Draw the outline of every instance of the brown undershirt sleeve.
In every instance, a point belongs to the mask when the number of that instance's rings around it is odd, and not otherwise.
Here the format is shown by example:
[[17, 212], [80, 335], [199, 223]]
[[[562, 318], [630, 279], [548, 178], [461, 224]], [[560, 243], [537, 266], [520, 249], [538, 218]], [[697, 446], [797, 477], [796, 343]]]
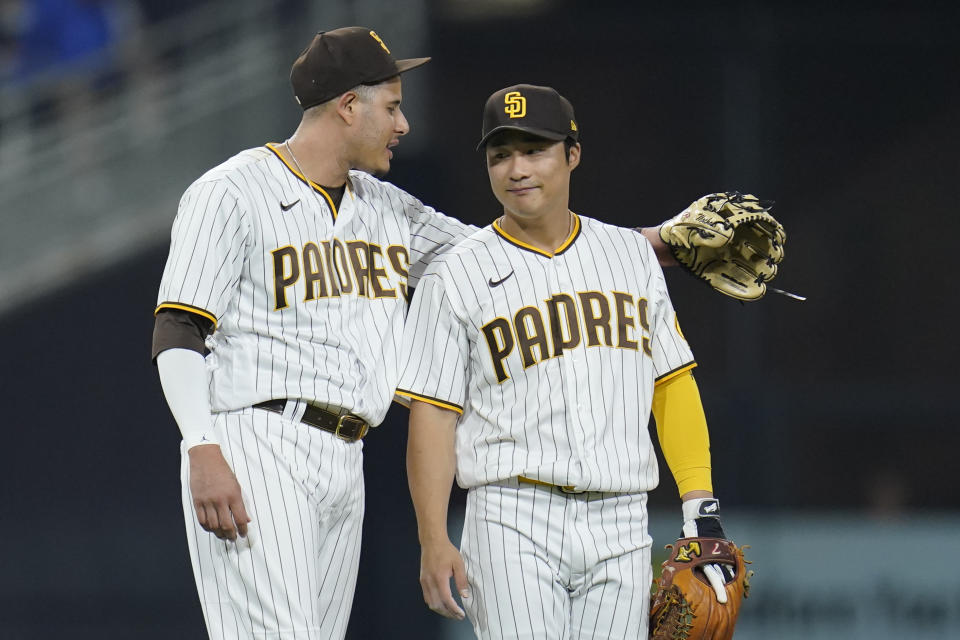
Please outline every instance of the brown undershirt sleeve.
[[177, 309], [161, 309], [156, 315], [153, 335], [151, 356], [154, 363], [158, 354], [165, 350], [173, 348], [183, 348], [193, 350], [205, 356], [208, 352], [204, 343], [206, 337], [213, 332], [214, 325], [209, 319], [197, 314]]

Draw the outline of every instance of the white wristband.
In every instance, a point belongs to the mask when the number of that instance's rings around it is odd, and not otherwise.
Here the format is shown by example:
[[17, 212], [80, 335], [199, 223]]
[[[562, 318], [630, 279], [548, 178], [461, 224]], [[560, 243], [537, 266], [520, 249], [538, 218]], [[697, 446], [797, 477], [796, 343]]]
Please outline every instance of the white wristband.
[[209, 398], [208, 381], [204, 357], [200, 353], [187, 349], [175, 348], [163, 351], [157, 357], [156, 361], [162, 387], [169, 407], [180, 429], [186, 450], [200, 444], [219, 444], [213, 433]]

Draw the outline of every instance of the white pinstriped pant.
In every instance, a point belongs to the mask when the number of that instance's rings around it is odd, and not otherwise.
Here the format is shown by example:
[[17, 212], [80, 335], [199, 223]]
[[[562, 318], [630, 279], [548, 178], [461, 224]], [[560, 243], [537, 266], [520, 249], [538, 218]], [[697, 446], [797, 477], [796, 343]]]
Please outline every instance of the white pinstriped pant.
[[182, 454], [181, 474], [184, 515], [192, 564], [209, 636], [216, 640], [255, 639], [316, 640], [344, 638], [357, 579], [364, 501], [362, 466], [362, 442], [348, 443], [333, 435], [265, 410], [249, 408], [215, 415], [215, 431], [224, 454], [242, 487], [245, 506], [251, 518], [249, 543], [221, 541], [198, 525], [189, 489], [189, 459]]
[[646, 638], [652, 569], [650, 565], [651, 539], [647, 532], [646, 493], [628, 494], [601, 493], [565, 494], [557, 489], [509, 480], [472, 489], [468, 493], [461, 552], [465, 563], [472, 596], [462, 601], [478, 639], [560, 640]]

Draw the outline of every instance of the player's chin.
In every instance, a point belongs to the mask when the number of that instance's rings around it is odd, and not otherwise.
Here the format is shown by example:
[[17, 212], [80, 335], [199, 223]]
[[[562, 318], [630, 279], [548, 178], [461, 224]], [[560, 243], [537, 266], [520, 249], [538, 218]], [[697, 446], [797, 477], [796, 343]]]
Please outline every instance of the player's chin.
[[530, 195], [524, 195], [518, 196], [509, 192], [502, 201], [507, 209], [522, 217], [533, 216], [541, 214], [542, 204], [539, 199]]
[[355, 167], [358, 169], [377, 177], [381, 177], [387, 174], [390, 169], [390, 160], [383, 160], [375, 163], [368, 163], [362, 166]]
[[385, 152], [376, 159], [375, 175], [383, 175], [390, 171], [391, 165], [391, 161], [393, 157], [393, 152], [389, 149], [385, 149]]

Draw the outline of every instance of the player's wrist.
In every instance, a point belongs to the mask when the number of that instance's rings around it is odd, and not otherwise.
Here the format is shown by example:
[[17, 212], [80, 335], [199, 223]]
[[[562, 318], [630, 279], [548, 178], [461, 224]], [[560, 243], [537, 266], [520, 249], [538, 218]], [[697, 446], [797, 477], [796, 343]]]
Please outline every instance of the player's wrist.
[[701, 497], [685, 500], [682, 505], [683, 526], [681, 534], [685, 537], [705, 537], [726, 538], [721, 523], [719, 501], [712, 497]]
[[442, 545], [450, 543], [450, 539], [448, 533], [445, 528], [441, 529], [427, 530], [422, 530], [418, 533], [418, 537], [421, 547], [430, 547], [438, 545]]
[[685, 494], [685, 498], [682, 504], [682, 512], [684, 521], [701, 517], [719, 517], [720, 509], [719, 504], [719, 500], [710, 495], [695, 495], [696, 491]]

